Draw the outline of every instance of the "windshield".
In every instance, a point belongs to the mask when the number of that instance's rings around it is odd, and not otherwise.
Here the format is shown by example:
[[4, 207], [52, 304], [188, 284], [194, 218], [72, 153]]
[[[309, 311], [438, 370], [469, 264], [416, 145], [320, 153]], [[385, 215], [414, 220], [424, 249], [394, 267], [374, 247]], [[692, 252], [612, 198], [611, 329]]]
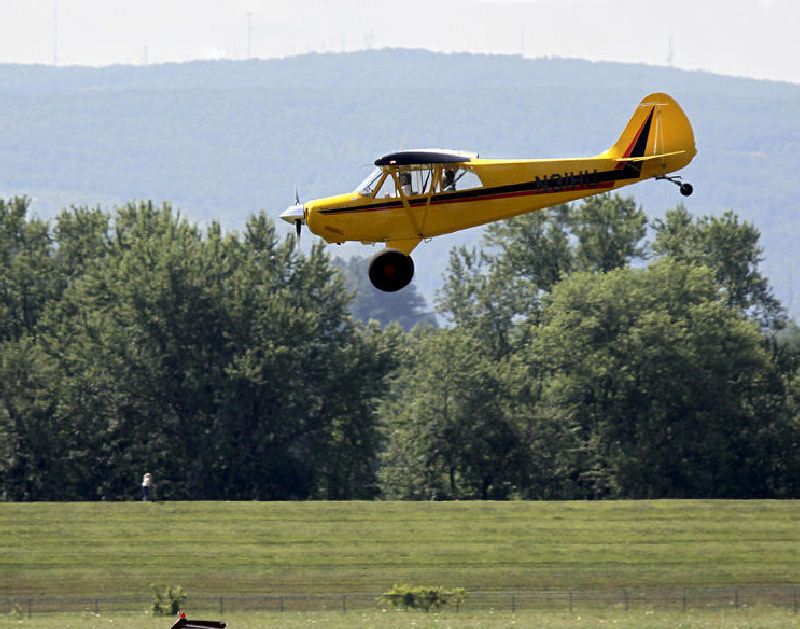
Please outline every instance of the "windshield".
[[377, 167], [359, 184], [355, 191], [357, 193], [367, 196], [371, 195], [375, 187], [379, 181], [383, 171], [381, 168]]

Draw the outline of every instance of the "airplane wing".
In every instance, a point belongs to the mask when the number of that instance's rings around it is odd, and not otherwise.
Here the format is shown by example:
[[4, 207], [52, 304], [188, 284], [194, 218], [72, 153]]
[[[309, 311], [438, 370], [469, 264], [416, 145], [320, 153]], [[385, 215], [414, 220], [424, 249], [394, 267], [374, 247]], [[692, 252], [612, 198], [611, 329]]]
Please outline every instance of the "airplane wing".
[[478, 154], [465, 151], [459, 151], [448, 149], [415, 149], [394, 152], [383, 156], [375, 160], [375, 165], [380, 166], [424, 165], [435, 164], [460, 163], [467, 162], [478, 157]]
[[617, 158], [613, 161], [618, 162], [640, 162], [664, 158], [670, 156], [681, 154], [687, 152], [684, 150], [679, 150], [660, 154], [648, 156], [627, 158]]

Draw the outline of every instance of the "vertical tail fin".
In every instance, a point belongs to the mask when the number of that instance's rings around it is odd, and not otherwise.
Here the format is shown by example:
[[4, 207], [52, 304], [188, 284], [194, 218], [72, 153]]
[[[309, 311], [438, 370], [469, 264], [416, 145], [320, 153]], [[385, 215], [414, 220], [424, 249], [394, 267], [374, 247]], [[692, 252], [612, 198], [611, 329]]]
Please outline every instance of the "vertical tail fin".
[[665, 93], [653, 93], [643, 99], [628, 122], [623, 132], [615, 144], [600, 156], [620, 160], [635, 160], [660, 156], [670, 154], [665, 159], [665, 172], [672, 172], [688, 164], [696, 154], [694, 135], [690, 122], [676, 101]]

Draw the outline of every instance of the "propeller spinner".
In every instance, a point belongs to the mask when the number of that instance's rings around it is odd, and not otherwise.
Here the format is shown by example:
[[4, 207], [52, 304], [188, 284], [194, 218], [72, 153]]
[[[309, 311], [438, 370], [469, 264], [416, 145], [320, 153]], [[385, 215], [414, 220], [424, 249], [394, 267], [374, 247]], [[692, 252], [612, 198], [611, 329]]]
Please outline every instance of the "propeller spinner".
[[303, 204], [299, 202], [299, 196], [295, 190], [296, 204], [288, 207], [278, 216], [288, 222], [294, 224], [296, 231], [298, 243], [299, 242], [302, 226], [305, 222], [305, 213]]

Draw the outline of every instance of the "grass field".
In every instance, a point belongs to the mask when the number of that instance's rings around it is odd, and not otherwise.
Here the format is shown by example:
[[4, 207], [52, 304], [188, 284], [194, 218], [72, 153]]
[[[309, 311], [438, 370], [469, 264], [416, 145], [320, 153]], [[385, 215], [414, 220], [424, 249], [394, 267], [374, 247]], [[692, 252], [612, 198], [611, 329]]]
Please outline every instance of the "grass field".
[[[334, 613], [270, 614], [231, 615], [224, 618], [230, 629], [264, 629], [278, 627], [295, 629], [311, 627], [329, 629], [371, 628], [394, 629], [485, 629], [506, 627], [552, 629], [611, 627], [618, 629], [717, 629], [721, 627], [757, 629], [786, 629], [800, 626], [800, 617], [784, 610], [757, 609], [698, 611], [688, 613], [670, 612], [598, 612], [567, 614], [563, 613], [522, 613], [514, 615], [490, 612], [471, 614], [371, 613], [345, 615]], [[24, 619], [0, 618], [0, 629], [168, 629], [173, 621], [168, 618], [154, 618], [142, 615], [128, 615], [94, 616], [90, 614], [61, 614], [36, 617], [29, 621]]]
[[0, 503], [0, 595], [96, 596], [127, 595], [147, 596], [149, 582], [181, 584], [190, 595], [272, 593], [377, 592], [400, 581], [464, 587], [472, 591], [521, 591], [548, 588], [591, 588], [692, 586], [800, 583], [800, 501], [657, 501], [557, 502], [205, 502], [147, 503]]

